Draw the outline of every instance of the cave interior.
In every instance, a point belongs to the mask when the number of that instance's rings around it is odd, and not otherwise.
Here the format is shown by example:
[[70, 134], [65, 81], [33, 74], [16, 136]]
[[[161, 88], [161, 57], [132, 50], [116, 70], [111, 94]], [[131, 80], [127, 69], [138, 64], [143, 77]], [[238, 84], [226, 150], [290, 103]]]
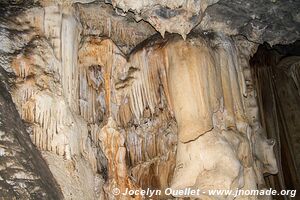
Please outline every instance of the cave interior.
[[[196, 0], [140, 0], [0, 0], [0, 199], [73, 199], [77, 200], [178, 199], [222, 200], [283, 200], [300, 199], [300, 137], [300, 2], [279, 0], [262, 1]], [[213, 190], [262, 191], [260, 195], [209, 194]], [[187, 188], [202, 190], [199, 194], [179, 193]], [[266, 193], [270, 188], [278, 192], [270, 195]], [[154, 195], [140, 191], [160, 191]]]

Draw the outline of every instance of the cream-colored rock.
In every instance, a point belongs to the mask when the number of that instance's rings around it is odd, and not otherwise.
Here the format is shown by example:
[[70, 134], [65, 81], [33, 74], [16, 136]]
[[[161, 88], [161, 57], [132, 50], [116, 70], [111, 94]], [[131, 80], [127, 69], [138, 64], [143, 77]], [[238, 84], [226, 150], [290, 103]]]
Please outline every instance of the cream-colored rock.
[[122, 193], [126, 191], [126, 189], [133, 190], [137, 190], [138, 188], [130, 178], [128, 172], [125, 156], [126, 158], [125, 138], [123, 134], [118, 131], [115, 123], [113, 119], [109, 117], [107, 125], [102, 128], [100, 134], [100, 138], [101, 146], [108, 161], [108, 180], [105, 185], [104, 188], [108, 199], [141, 199], [141, 196], [137, 195], [138, 196], [122, 195], [116, 196], [113, 192], [112, 194], [113, 189], [118, 188]]
[[[96, 141], [95, 132], [99, 131], [97, 124], [90, 126], [79, 114], [79, 101], [78, 97], [79, 91], [79, 77], [77, 63], [78, 47], [79, 41], [80, 25], [72, 8], [53, 7], [45, 7], [45, 17], [41, 19], [39, 15], [31, 21], [39, 19], [44, 20], [45, 30], [39, 23], [35, 24], [39, 34], [46, 34], [39, 37], [34, 38], [28, 43], [23, 48], [11, 62], [12, 72], [16, 75], [15, 86], [12, 92], [13, 99], [16, 104], [22, 118], [30, 127], [32, 141], [41, 151], [48, 151], [57, 155], [54, 160], [46, 156], [45, 158], [50, 164], [58, 163], [62, 164], [74, 162], [79, 168], [80, 173], [86, 170], [88, 175], [85, 180], [84, 174], [78, 174], [71, 172], [64, 177], [69, 181], [76, 176], [80, 176], [80, 181], [69, 184], [74, 184], [74, 188], [68, 186], [62, 177], [56, 178], [63, 189], [63, 192], [66, 199], [82, 199], [77, 193], [91, 193], [86, 199], [92, 199], [96, 198], [97, 189], [93, 186], [95, 178], [101, 176], [96, 172], [103, 170], [104, 166], [99, 166], [99, 151], [95, 146], [94, 141]], [[65, 168], [55, 167], [50, 167], [55, 177], [62, 176], [59, 174]], [[87, 179], [89, 184], [85, 187], [78, 189]], [[94, 142], [90, 139], [89, 132], [93, 133]]]
[[176, 161], [176, 166], [171, 187], [174, 189], [178, 189], [193, 188], [208, 192], [211, 189], [232, 189], [241, 188], [244, 182], [242, 174], [243, 174], [243, 168], [235, 151], [225, 138], [216, 130], [212, 130], [196, 139], [197, 140], [187, 143], [178, 142]]
[[109, 39], [105, 39], [97, 37], [87, 37], [82, 40], [79, 52], [79, 58], [78, 62], [79, 72], [79, 89], [80, 113], [88, 122], [97, 123], [105, 114], [109, 116], [112, 114], [112, 102], [115, 102], [114, 97], [114, 77], [122, 68], [127, 62], [125, 57], [115, 44]]
[[[127, 28], [119, 17], [107, 18], [96, 25], [98, 18], [93, 19], [95, 9], [89, 8], [95, 4], [70, 6], [74, 1], [55, 2], [45, 0], [44, 8], [38, 9], [35, 15], [26, 19], [34, 31], [26, 36], [27, 40], [36, 34], [40, 36], [27, 43], [23, 41], [24, 47], [12, 59], [11, 70], [16, 76], [15, 85], [11, 93], [23, 119], [30, 127], [34, 144], [41, 150], [50, 152], [44, 154], [55, 176], [62, 188], [66, 199], [83, 198], [82, 194], [87, 193], [86, 199], [132, 199], [128, 196], [114, 196], [112, 191], [116, 186], [123, 191], [127, 188], [131, 189], [148, 188], [163, 189], [169, 187], [180, 189], [190, 187], [206, 191], [210, 189], [258, 189], [265, 188], [263, 173], [277, 173], [277, 166], [273, 151], [273, 146], [260, 130], [259, 110], [255, 97], [255, 91], [251, 90], [251, 74], [245, 60], [237, 57], [244, 53], [250, 56], [249, 52], [238, 53], [235, 42], [223, 35], [209, 33], [189, 36], [185, 41], [180, 36], [166, 35], [164, 39], [155, 36], [139, 45], [128, 55], [124, 54], [112, 39], [120, 36], [119, 42], [134, 44], [141, 40], [143, 31], [133, 31], [138, 25]], [[165, 31], [176, 32], [185, 36], [200, 18], [207, 7], [217, 1], [159, 1], [116, 1], [111, 3], [126, 11], [130, 8], [140, 17], [151, 16], [147, 19], [163, 35]], [[216, 197], [200, 196], [204, 199], [234, 199], [226, 195]], [[256, 197], [237, 197], [242, 200], [256, 199]], [[155, 18], [158, 14], [170, 19]], [[88, 19], [89, 21], [82, 26], [81, 22]], [[150, 34], [154, 30], [150, 29], [145, 31]], [[103, 34], [112, 38], [99, 37]], [[143, 198], [138, 195], [136, 199]]]
[[[171, 187], [183, 189], [189, 187], [199, 188], [204, 190], [213, 189], [257, 189], [256, 183], [260, 182], [264, 169], [272, 173], [278, 172], [272, 148], [264, 138], [252, 139], [258, 137], [256, 130], [251, 128], [245, 110], [246, 102], [243, 97], [247, 95], [244, 75], [236, 54], [236, 48], [234, 42], [222, 35], [215, 35], [207, 38], [189, 38], [185, 41], [172, 36], [164, 41], [151, 44], [135, 51], [131, 56], [127, 65], [137, 68], [134, 74], [135, 79], [130, 82], [131, 86], [137, 85], [132, 94], [138, 94], [131, 97], [133, 99], [132, 110], [139, 119], [148, 105], [152, 105], [151, 111], [159, 104], [160, 97], [149, 91], [148, 87], [157, 88], [155, 80], [151, 77], [158, 77], [163, 73], [167, 79], [167, 84], [162, 84], [170, 110], [174, 113], [178, 126], [178, 135], [179, 139], [176, 157], [176, 166]], [[232, 196], [223, 196], [216, 199], [233, 199]], [[149, 63], [154, 59], [155, 61], [149, 70]], [[265, 152], [268, 157], [263, 157], [259, 152]], [[240, 197], [240, 199], [249, 199], [257, 197]], [[252, 110], [258, 109], [254, 102]], [[149, 101], [152, 94], [155, 101]], [[157, 57], [155, 52], [160, 52]], [[259, 118], [255, 122], [259, 124]], [[253, 149], [256, 154], [252, 155]], [[162, 65], [157, 65], [158, 61]], [[163, 83], [163, 79], [159, 80]]]
[[120, 8], [126, 12], [132, 10], [135, 14], [137, 19], [141, 18], [148, 22], [159, 32], [164, 36], [165, 32], [176, 33], [181, 34], [184, 39], [186, 36], [201, 20], [207, 7], [218, 2], [218, 0], [203, 0], [199, 1], [167, 0], [160, 1], [158, 0], [134, 1], [135, 0], [112, 0], [111, 2], [114, 7]]
[[261, 162], [263, 171], [261, 172], [263, 173], [267, 173], [274, 174], [278, 173], [277, 161], [276, 160], [273, 148], [274, 148], [275, 142], [275, 140], [271, 139], [266, 139], [262, 134], [261, 129], [258, 133], [254, 134], [254, 143], [253, 147], [254, 151], [254, 154], [259, 161]]
[[217, 82], [213, 83], [212, 80], [216, 80], [217, 77], [214, 60], [209, 48], [203, 43], [199, 42], [201, 46], [197, 46], [187, 42], [181, 41], [177, 41], [166, 46], [169, 63], [168, 82], [171, 102], [178, 125], [179, 130], [178, 135], [180, 141], [185, 143], [197, 139], [199, 136], [208, 132], [213, 128], [213, 120], [212, 116], [214, 111], [218, 109], [220, 97], [221, 97], [220, 91], [220, 87]]

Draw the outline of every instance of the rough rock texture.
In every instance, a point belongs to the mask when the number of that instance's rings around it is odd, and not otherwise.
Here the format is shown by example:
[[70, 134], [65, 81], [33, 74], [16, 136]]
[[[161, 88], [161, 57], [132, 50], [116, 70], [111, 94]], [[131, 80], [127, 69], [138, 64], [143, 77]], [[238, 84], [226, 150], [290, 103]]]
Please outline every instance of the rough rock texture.
[[[150, 102], [152, 93], [148, 95], [147, 91], [156, 91], [156, 89], [147, 90], [147, 87], [156, 88], [156, 84], [147, 79], [149, 73], [151, 77], [160, 77], [160, 81], [169, 106], [169, 110], [174, 113], [178, 126], [178, 139], [176, 157], [176, 166], [171, 185], [173, 189], [183, 189], [188, 187], [199, 188], [204, 191], [211, 189], [232, 189], [236, 188], [245, 189], [266, 189], [262, 173], [277, 173], [277, 165], [273, 150], [274, 143], [267, 139], [261, 128], [256, 100], [254, 98], [251, 107], [248, 103], [248, 92], [244, 74], [249, 69], [249, 65], [243, 66], [243, 56], [239, 61], [236, 44], [224, 35], [211, 33], [206, 35], [190, 35], [185, 42], [178, 37], [168, 35], [164, 41], [154, 37], [139, 47], [130, 55], [129, 61], [134, 68], [138, 66], [140, 73], [145, 74], [140, 82], [138, 78], [132, 81], [132, 87], [137, 80], [140, 86], [134, 90], [135, 102], [139, 107], [131, 106], [138, 109], [136, 117], [140, 116], [142, 110], [156, 101], [156, 95]], [[153, 66], [149, 72], [147, 66]], [[231, 199], [224, 196], [218, 198]], [[166, 83], [164, 86], [164, 78], [166, 78]]]
[[115, 7], [120, 8], [126, 12], [129, 10], [135, 13], [137, 19], [140, 18], [148, 22], [159, 32], [164, 36], [165, 32], [174, 33], [179, 33], [185, 38], [186, 36], [201, 20], [207, 7], [219, 1], [217, 0], [187, 0], [189, 1], [181, 0], [163, 0], [165, 1], [155, 0], [138, 1], [132, 0], [113, 0], [109, 1], [105, 1], [111, 3]]
[[262, 43], [264, 40], [272, 44], [283, 43], [289, 43], [294, 41], [299, 38], [300, 28], [300, 5], [299, 1], [294, 0], [290, 1], [278, 0], [262, 0], [258, 1], [254, 0], [244, 1], [215, 0], [211, 1], [152, 1], [150, 0], [138, 2], [130, 0], [116, 0], [114, 1], [107, 1], [115, 7], [118, 7], [126, 11], [131, 10], [138, 16], [152, 24], [155, 29], [163, 35], [165, 31], [172, 33], [180, 33], [184, 38], [194, 28], [204, 31], [204, 30], [211, 31], [211, 30], [223, 32], [230, 35], [242, 34], [252, 41]]
[[[273, 153], [274, 142], [262, 127], [259, 104], [256, 97], [256, 87], [252, 77], [249, 62], [257, 47], [256, 43], [265, 41], [286, 43], [294, 41], [299, 35], [298, 3], [278, 1], [259, 2], [250, 0], [246, 2], [220, 0], [192, 1], [149, 1], [117, 0], [113, 1], [73, 0], [60, 1], [46, 0], [33, 2], [21, 1], [1, 1], [3, 13], [0, 18], [0, 64], [12, 85], [10, 92], [18, 112], [26, 124], [32, 141], [45, 158], [54, 177], [60, 186], [65, 199], [143, 199], [140, 195], [123, 196], [113, 195], [114, 189], [163, 189], [169, 187], [180, 189], [191, 187], [203, 189], [266, 189], [270, 186], [264, 181], [264, 175], [274, 174], [282, 170]], [[271, 199], [263, 196], [257, 197], [239, 196], [238, 200]], [[209, 199], [234, 199], [225, 195], [218, 197], [200, 196]], [[166, 31], [181, 34], [185, 40], [177, 34], [165, 34]], [[157, 196], [162, 199], [177, 197], [175, 193], [173, 197]], [[45, 191], [49, 195], [56, 193]], [[33, 170], [26, 166], [26, 170]], [[16, 109], [13, 114], [17, 116]]]
[[48, 151], [43, 151], [42, 154], [45, 159], [48, 163], [50, 169], [53, 175], [57, 181], [59, 183], [65, 199], [105, 199], [103, 189], [104, 182], [103, 178], [99, 175], [95, 175], [92, 169], [88, 163], [87, 165], [87, 160], [79, 156], [73, 156], [72, 160], [68, 160], [62, 159], [62, 157], [58, 155]]
[[[278, 160], [278, 163], [282, 163], [282, 168], [279, 169], [279, 183], [285, 187], [299, 189], [299, 154], [300, 150], [298, 140], [299, 142], [299, 118], [297, 118], [300, 109], [298, 103], [300, 99], [299, 90], [299, 56], [299, 52], [295, 51], [290, 51], [287, 46], [286, 51], [282, 51], [282, 47], [276, 46], [273, 50], [268, 44], [260, 47], [255, 55], [251, 60], [254, 78], [258, 94], [258, 99], [261, 112], [261, 118], [267, 133], [271, 137], [275, 138], [278, 143], [275, 148]], [[293, 46], [297, 47], [297, 43]], [[272, 91], [271, 95], [269, 91]]]
[[[41, 0], [40, 3], [45, 6], [53, 5], [55, 3], [63, 5], [70, 5], [73, 3], [79, 3], [78, 6], [81, 7], [81, 13], [86, 19], [83, 24], [90, 34], [100, 34], [106, 32], [106, 36], [112, 36], [112, 39], [118, 44], [117, 40], [121, 40], [121, 44], [134, 45], [140, 42], [141, 37], [145, 39], [155, 32], [142, 20], [150, 23], [155, 29], [163, 35], [167, 32], [180, 34], [185, 38], [188, 33], [193, 29], [201, 31], [219, 31], [231, 35], [244, 35], [251, 41], [259, 43], [266, 41], [272, 45], [280, 43], [285, 44], [292, 42], [299, 38], [300, 30], [300, 17], [299, 13], [300, 5], [299, 1], [295, 0], [286, 1], [282, 0], [255, 1], [253, 0], [243, 1], [211, 0], [199, 1], [201, 0], [191, 1], [178, 0], [174, 1], [157, 1], [149, 0], [136, 2], [132, 0], [108, 0], [104, 2], [96, 2], [92, 0], [86, 0], [74, 1], [68, 0], [56, 2], [52, 0]], [[22, 10], [27, 7], [33, 7], [33, 2], [27, 1], [21, 1], [13, 2], [1, 1], [6, 14]], [[138, 26], [137, 30], [133, 31], [135, 35], [129, 37], [123, 36], [130, 32], [123, 29], [124, 25], [129, 29]], [[100, 23], [91, 23], [96, 19]], [[138, 21], [137, 25], [132, 21]], [[115, 10], [111, 9], [113, 5]]]
[[90, 4], [78, 4], [78, 10], [81, 21], [82, 22], [83, 32], [84, 35], [90, 35], [107, 37], [111, 39], [124, 53], [128, 53], [138, 44], [148, 37], [156, 33], [155, 29], [149, 24], [143, 21], [136, 22], [135, 17], [133, 13], [128, 13], [125, 17], [121, 14], [118, 14], [117, 10], [112, 9], [112, 5], [101, 3], [92, 3]]
[[223, 32], [230, 35], [236, 35], [241, 34], [245, 36], [251, 41], [261, 43], [265, 40], [271, 44], [284, 43], [289, 43], [294, 41], [299, 38], [300, 28], [300, 18], [299, 14], [300, 4], [298, 1], [271, 0], [265, 1], [229, 1], [225, 0], [215, 1], [159, 1], [158, 3], [154, 1], [143, 1], [139, 3], [129, 0], [116, 1], [108, 2], [126, 11], [131, 9], [137, 16], [141, 16], [144, 20], [148, 22], [159, 32], [163, 35], [165, 31], [172, 33], [180, 33], [184, 38], [194, 28], [201, 31], [211, 31], [211, 30]]
[[[105, 37], [91, 35], [81, 36], [85, 33], [79, 20], [77, 7], [62, 7], [54, 5], [43, 8], [31, 8], [16, 18], [16, 23], [8, 22], [3, 39], [3, 47], [2, 67], [12, 76], [13, 87], [11, 91], [15, 103], [19, 112], [28, 125], [31, 138], [35, 145], [42, 151], [46, 151], [43, 155], [48, 162], [53, 174], [61, 187], [66, 199], [83, 199], [83, 195], [88, 199], [104, 198], [113, 199], [111, 191], [114, 187], [125, 188], [151, 187], [158, 188], [169, 186], [175, 164], [176, 138], [176, 125], [162, 104], [155, 115], [149, 111], [144, 121], [138, 121], [132, 114], [128, 102], [135, 106], [131, 110], [137, 112], [138, 107], [133, 96], [129, 101], [127, 94], [128, 88], [122, 90], [122, 84], [127, 81], [135, 70], [127, 62], [126, 56], [122, 53], [112, 40]], [[17, 27], [20, 31], [15, 36], [13, 27]], [[27, 15], [34, 10], [34, 16]], [[117, 35], [123, 33], [111, 31]], [[117, 40], [121, 46], [123, 40]], [[86, 187], [82, 187], [82, 183], [87, 183]], [[139, 81], [143, 80], [139, 74]], [[114, 155], [118, 155], [117, 161]]]
[[0, 68], [0, 106], [0, 176], [0, 199], [62, 199], [63, 196], [47, 164], [43, 159], [40, 152], [37, 149], [32, 143], [23, 123], [16, 109], [8, 90], [7, 78], [2, 68]]
[[204, 17], [200, 24], [196, 29], [220, 31], [230, 35], [236, 35], [240, 34], [246, 36], [249, 40], [257, 43], [268, 42], [272, 45], [280, 43], [285, 44], [293, 42], [299, 38], [300, 30], [300, 2], [296, 0], [287, 1], [283, 0], [256, 0], [240, 1], [220, 0], [218, 3], [213, 5], [207, 9]]

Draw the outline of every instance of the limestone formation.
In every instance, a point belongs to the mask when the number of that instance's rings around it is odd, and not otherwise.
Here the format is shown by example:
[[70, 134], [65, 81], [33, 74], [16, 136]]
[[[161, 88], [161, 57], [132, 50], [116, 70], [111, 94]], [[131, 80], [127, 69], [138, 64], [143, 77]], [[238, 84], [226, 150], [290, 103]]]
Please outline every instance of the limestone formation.
[[[0, 199], [99, 199], [103, 200], [120, 199], [150, 199], [149, 195], [136, 194], [124, 195], [115, 193], [130, 190], [166, 190], [200, 189], [203, 193], [198, 195], [156, 194], [152, 199], [264, 200], [273, 198], [267, 195], [208, 195], [209, 190], [255, 190], [266, 191], [273, 186], [277, 189], [299, 188], [300, 152], [298, 132], [298, 124], [300, 85], [299, 56], [287, 57], [292, 54], [279, 48], [271, 53], [258, 47], [263, 41], [289, 43], [299, 38], [299, 15], [292, 9], [289, 14], [283, 14], [294, 4], [296, 8], [298, 3], [278, 1], [258, 2], [262, 7], [270, 6], [270, 13], [266, 14], [251, 0], [244, 2], [231, 2], [224, 0], [145, 0], [141, 1], [125, 0], [70, 0], [58, 1], [52, 0], [22, 1], [0, 1], [0, 38]], [[282, 21], [276, 20], [268, 22], [273, 17], [280, 17]], [[270, 36], [270, 32], [278, 29], [278, 33]], [[286, 22], [287, 27], [279, 27]], [[289, 196], [279, 197], [288, 200]], [[254, 6], [257, 10], [250, 11]], [[268, 97], [268, 90], [272, 91]]]

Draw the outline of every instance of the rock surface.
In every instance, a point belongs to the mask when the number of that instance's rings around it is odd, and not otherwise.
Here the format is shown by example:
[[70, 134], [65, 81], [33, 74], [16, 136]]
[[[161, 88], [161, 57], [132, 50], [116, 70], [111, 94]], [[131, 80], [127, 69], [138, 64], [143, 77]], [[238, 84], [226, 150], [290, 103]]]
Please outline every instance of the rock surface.
[[0, 68], [0, 113], [0, 192], [0, 199], [63, 199], [62, 193], [47, 164], [36, 147], [32, 143], [24, 125], [16, 109], [8, 90], [8, 85], [6, 76], [4, 70]]
[[268, 42], [272, 45], [277, 44], [286, 44], [291, 43], [298, 39], [299, 39], [300, 29], [300, 2], [296, 0], [287, 1], [283, 0], [254, 0], [240, 1], [220, 0], [218, 3], [213, 5], [207, 9], [203, 19], [196, 29], [220, 31], [230, 35], [243, 35], [248, 38], [248, 40], [258, 43]]
[[[18, 157], [10, 158], [27, 173], [28, 183], [38, 185], [38, 189], [29, 191], [21, 187], [22, 197], [68, 199], [143, 199], [140, 195], [114, 196], [114, 189], [119, 188], [122, 192], [127, 189], [164, 189], [170, 187], [178, 189], [189, 187], [207, 189], [268, 189], [263, 174], [277, 174], [277, 163], [273, 151], [275, 143], [267, 138], [268, 134], [263, 130], [254, 82], [252, 78], [249, 62], [259, 43], [289, 43], [299, 38], [299, 2], [278, 0], [274, 1], [180, 0], [171, 1], [147, 0], [140, 1], [128, 0], [95, 1], [91, 0], [74, 0], [2, 1], [0, 20], [0, 73], [11, 86], [9, 92], [2, 83], [0, 117], [5, 125], [0, 136], [0, 145], [10, 138]], [[1, 184], [21, 175], [8, 172], [10, 166], [6, 166], [4, 174], [0, 168], [0, 187], [10, 189], [5, 193], [11, 198], [18, 189], [11, 189]], [[31, 143], [30, 139], [48, 163], [51, 172]], [[0, 158], [6, 158], [6, 150], [0, 146]], [[31, 156], [32, 164], [26, 165], [22, 162]], [[238, 197], [238, 200], [249, 200], [253, 197]], [[20, 130], [6, 128], [16, 125]], [[173, 198], [174, 197], [156, 196], [162, 199]], [[233, 199], [223, 195], [220, 199]], [[25, 133], [24, 122], [30, 137]], [[30, 153], [24, 155], [23, 148]], [[11, 138], [14, 134], [19, 139]], [[61, 188], [61, 193], [54, 179]], [[50, 177], [46, 182], [44, 177]]]
[[[163, 35], [165, 32], [181, 34], [185, 38], [192, 29], [202, 31], [220, 31], [230, 35], [243, 35], [251, 41], [258, 43], [268, 42], [272, 45], [280, 43], [285, 44], [293, 42], [299, 38], [300, 30], [300, 3], [296, 0], [291, 0], [287, 1], [283, 0], [260, 0], [234, 1], [224, 0], [186, 1], [182, 0], [170, 1], [166, 0], [164, 1], [146, 0], [137, 2], [133, 0], [109, 0], [97, 2], [90, 0], [73, 1], [69, 0], [58, 2], [51, 0], [40, 0], [38, 2], [45, 6], [57, 3], [64, 5], [69, 5], [76, 2], [81, 9], [82, 14], [86, 19], [84, 21], [85, 26], [90, 33], [96, 34], [106, 32], [105, 34], [110, 37], [118, 44], [117, 40], [121, 40], [123, 44], [131, 45], [135, 46], [139, 42], [153, 34], [154, 30], [149, 27], [146, 22], [150, 23], [155, 29]], [[19, 12], [27, 8], [35, 7], [36, 4], [30, 1], [21, 1], [12, 2], [4, 0], [0, 2], [5, 10], [3, 13], [7, 15], [12, 14], [17, 11]], [[124, 41], [125, 35], [131, 31], [126, 31], [123, 27], [134, 28], [139, 27], [134, 31], [136, 35], [131, 39]], [[90, 21], [99, 20], [99, 24]], [[140, 22], [133, 26], [133, 21]], [[118, 39], [118, 34], [123, 35]]]

